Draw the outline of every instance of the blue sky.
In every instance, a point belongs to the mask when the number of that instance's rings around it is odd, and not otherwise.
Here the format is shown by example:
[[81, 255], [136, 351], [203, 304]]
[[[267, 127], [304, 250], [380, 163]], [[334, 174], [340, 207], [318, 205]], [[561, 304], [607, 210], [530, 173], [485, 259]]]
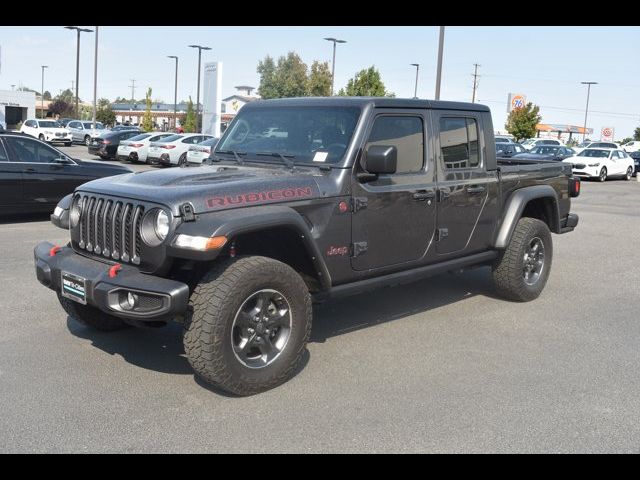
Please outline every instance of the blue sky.
[[[180, 56], [178, 98], [196, 97], [197, 51], [186, 46], [194, 43], [212, 47], [212, 51], [203, 53], [203, 61], [223, 61], [223, 96], [233, 95], [235, 85], [259, 86], [256, 64], [267, 54], [277, 57], [295, 49], [309, 65], [314, 60], [331, 61], [332, 45], [322, 37], [338, 37], [349, 42], [338, 46], [336, 65], [336, 90], [360, 69], [373, 65], [378, 68], [387, 87], [399, 97], [413, 97], [415, 70], [411, 63], [421, 64], [418, 97], [434, 98], [438, 27], [150, 27], [100, 26], [99, 49], [98, 96], [113, 99], [117, 96], [131, 96], [131, 78], [136, 80], [136, 97], [142, 98], [147, 87], [153, 87], [153, 97], [173, 102], [174, 64], [166, 55]], [[583, 125], [586, 89], [580, 81], [596, 81], [600, 84], [592, 87], [588, 126], [599, 130], [604, 126], [616, 127], [616, 138], [628, 137], [640, 123], [640, 63], [637, 56], [640, 43], [640, 27], [446, 27], [441, 99], [471, 101], [473, 63], [481, 64], [477, 99], [493, 110], [495, 128], [502, 129], [506, 116], [506, 101], [509, 92], [526, 94], [529, 100], [541, 106], [543, 122]], [[45, 89], [57, 94], [61, 89], [70, 88], [75, 76], [76, 34], [61, 27], [0, 27], [0, 45], [2, 49], [2, 70], [0, 74], [0, 89], [10, 89], [12, 84], [40, 90], [42, 64], [46, 64]], [[84, 33], [82, 37], [80, 64], [80, 97], [86, 101], [92, 99], [94, 35]]]

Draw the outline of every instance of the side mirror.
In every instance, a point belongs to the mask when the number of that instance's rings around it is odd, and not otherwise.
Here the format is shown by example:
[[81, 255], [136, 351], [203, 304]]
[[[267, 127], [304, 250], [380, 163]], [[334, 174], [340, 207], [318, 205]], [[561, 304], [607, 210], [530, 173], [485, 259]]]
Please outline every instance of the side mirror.
[[397, 149], [395, 146], [381, 145], [370, 145], [367, 149], [362, 164], [362, 166], [365, 171], [372, 174], [392, 174], [396, 172], [397, 168]]
[[72, 164], [73, 162], [69, 159], [65, 157], [59, 157], [61, 158], [54, 159], [52, 163], [64, 165], [68, 164]]

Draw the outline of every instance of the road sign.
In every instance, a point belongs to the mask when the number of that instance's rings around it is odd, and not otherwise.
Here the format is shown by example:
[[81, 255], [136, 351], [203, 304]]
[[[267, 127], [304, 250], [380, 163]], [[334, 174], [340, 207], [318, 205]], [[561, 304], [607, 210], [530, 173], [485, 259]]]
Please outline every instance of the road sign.
[[601, 136], [600, 140], [603, 141], [607, 141], [612, 142], [614, 138], [614, 133], [615, 131], [614, 127], [603, 127], [601, 130]]
[[508, 113], [515, 109], [524, 108], [526, 104], [526, 96], [522, 94], [509, 93], [508, 99], [507, 112]]

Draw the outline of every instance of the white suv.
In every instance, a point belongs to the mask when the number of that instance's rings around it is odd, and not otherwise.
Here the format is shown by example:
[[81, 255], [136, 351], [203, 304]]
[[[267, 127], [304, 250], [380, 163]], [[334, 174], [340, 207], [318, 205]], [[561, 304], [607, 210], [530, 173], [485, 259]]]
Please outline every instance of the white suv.
[[631, 141], [621, 145], [622, 149], [628, 153], [640, 151], [640, 141]]
[[67, 146], [71, 146], [72, 142], [72, 137], [70, 131], [62, 126], [57, 122], [53, 120], [41, 119], [27, 119], [20, 128], [20, 132], [30, 135], [44, 141], [52, 143], [57, 142], [63, 143]]

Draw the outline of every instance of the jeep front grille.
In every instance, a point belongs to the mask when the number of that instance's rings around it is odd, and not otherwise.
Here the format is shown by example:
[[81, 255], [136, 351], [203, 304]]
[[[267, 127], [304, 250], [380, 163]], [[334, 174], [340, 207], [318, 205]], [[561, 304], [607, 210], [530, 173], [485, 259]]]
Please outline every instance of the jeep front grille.
[[88, 195], [82, 195], [80, 199], [81, 214], [78, 226], [79, 230], [79, 238], [78, 247], [96, 255], [128, 263], [140, 265], [141, 228], [144, 206], [122, 200], [99, 197]]

